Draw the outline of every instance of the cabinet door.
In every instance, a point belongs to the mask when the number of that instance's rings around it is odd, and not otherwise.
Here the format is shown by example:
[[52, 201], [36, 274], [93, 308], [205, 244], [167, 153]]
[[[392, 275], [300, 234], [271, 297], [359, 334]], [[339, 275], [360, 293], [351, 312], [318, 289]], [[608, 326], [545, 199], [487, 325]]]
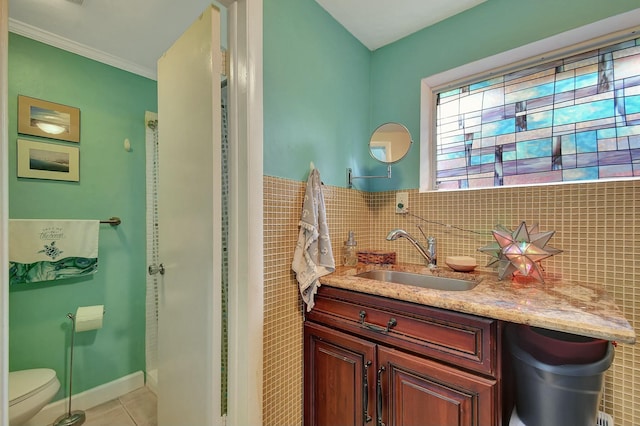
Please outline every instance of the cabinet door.
[[376, 366], [375, 359], [376, 347], [373, 343], [306, 321], [304, 328], [305, 355], [304, 378], [304, 407], [305, 426], [361, 426], [367, 424], [375, 424], [375, 384], [374, 380]]
[[496, 425], [498, 420], [495, 407], [496, 397], [496, 381], [458, 370], [427, 359], [419, 358], [396, 350], [379, 346], [378, 351], [378, 378], [377, 389], [380, 414], [381, 424], [388, 426], [485, 426]]

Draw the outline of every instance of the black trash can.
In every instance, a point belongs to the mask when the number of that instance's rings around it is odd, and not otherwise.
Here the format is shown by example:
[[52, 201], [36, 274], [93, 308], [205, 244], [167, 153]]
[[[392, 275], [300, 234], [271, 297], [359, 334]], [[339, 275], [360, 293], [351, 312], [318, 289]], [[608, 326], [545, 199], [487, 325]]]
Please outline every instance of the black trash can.
[[596, 425], [599, 405], [605, 372], [614, 360], [614, 348], [610, 342], [606, 342], [607, 347], [603, 357], [597, 361], [588, 363], [554, 365], [540, 361], [523, 349], [519, 343], [516, 326], [508, 326], [506, 332], [512, 356], [516, 393], [515, 403], [518, 416], [526, 426], [561, 426], [574, 425], [587, 426]]

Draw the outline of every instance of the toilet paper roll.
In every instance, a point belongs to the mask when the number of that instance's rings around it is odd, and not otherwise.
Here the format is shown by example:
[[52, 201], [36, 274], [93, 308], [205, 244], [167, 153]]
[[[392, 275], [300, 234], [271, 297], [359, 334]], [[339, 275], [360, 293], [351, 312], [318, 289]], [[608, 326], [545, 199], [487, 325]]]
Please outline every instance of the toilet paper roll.
[[104, 309], [104, 305], [96, 305], [90, 306], [78, 307], [75, 319], [75, 331], [80, 332], [99, 329], [102, 328]]

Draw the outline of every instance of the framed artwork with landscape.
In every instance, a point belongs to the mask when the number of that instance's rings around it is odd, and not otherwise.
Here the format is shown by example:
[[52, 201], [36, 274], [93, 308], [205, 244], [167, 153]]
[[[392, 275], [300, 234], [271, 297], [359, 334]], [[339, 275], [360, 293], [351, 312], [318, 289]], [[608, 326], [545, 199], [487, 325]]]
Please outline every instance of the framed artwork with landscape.
[[77, 108], [20, 95], [18, 97], [18, 133], [49, 138], [62, 140], [72, 142], [80, 142], [80, 110]]
[[31, 140], [17, 139], [17, 176], [23, 178], [29, 178], [55, 180], [70, 181], [79, 182], [79, 148], [74, 146], [68, 146], [50, 143], [37, 142]]

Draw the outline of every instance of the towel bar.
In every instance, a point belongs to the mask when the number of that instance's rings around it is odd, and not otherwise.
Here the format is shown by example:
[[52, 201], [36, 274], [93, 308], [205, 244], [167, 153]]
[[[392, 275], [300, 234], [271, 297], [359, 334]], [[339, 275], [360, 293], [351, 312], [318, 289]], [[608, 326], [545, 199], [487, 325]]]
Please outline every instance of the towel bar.
[[121, 219], [117, 217], [112, 217], [107, 220], [101, 220], [100, 223], [103, 224], [109, 224], [112, 226], [117, 226], [121, 224]]

